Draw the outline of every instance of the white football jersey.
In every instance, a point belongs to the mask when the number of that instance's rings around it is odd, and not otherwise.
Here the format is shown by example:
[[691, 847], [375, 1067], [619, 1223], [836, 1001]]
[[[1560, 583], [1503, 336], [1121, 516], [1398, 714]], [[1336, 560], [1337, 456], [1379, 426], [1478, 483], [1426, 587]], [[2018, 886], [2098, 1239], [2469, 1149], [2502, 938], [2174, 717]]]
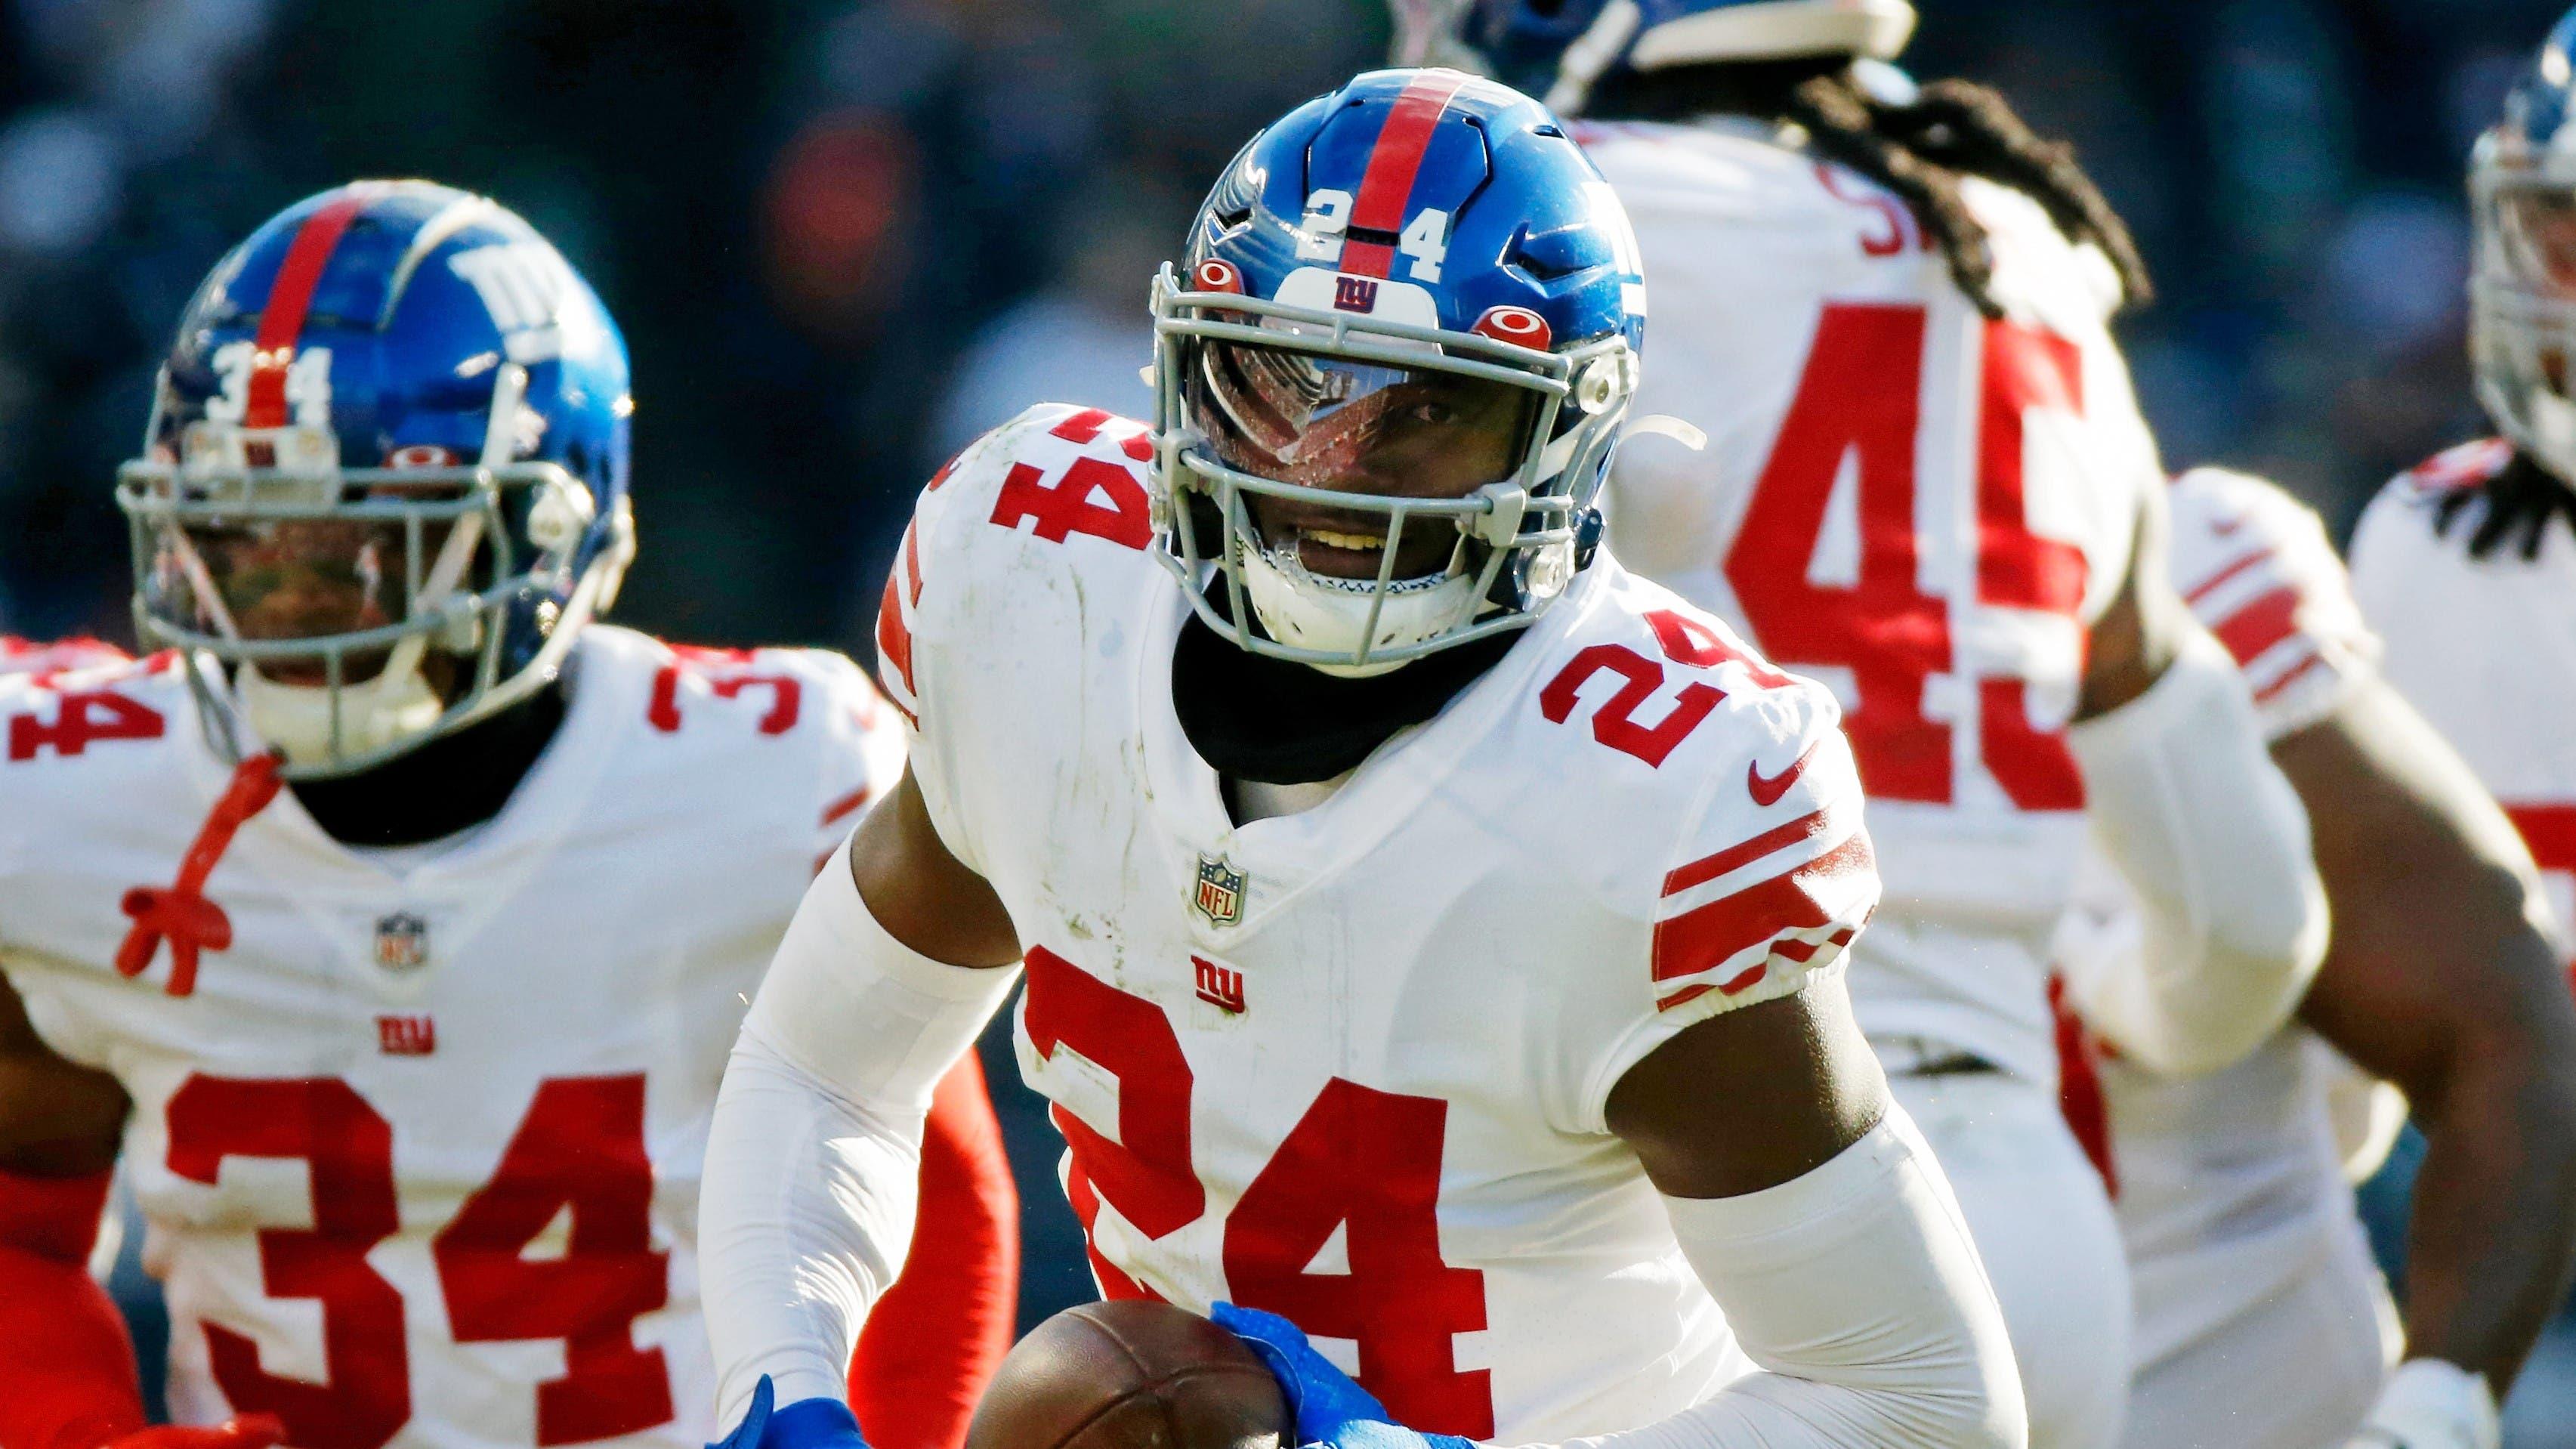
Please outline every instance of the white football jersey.
[[1509, 1442], [1558, 1439], [1651, 1423], [1700, 1400], [1748, 1367], [1685, 1259], [1634, 1154], [1605, 1128], [1605, 1099], [1628, 1068], [1689, 1024], [1790, 993], [1837, 963], [1877, 896], [1854, 770], [1824, 689], [1768, 670], [1722, 625], [1601, 556], [1496, 665], [1429, 722], [1390, 739], [1320, 806], [1238, 826], [1174, 714], [1172, 655], [1191, 604], [1152, 555], [1142, 424], [1054, 406], [1032, 410], [973, 448], [925, 492], [880, 620], [888, 693], [919, 718], [913, 767], [942, 839], [1000, 893], [1026, 950], [1027, 986], [1016, 1024], [1021, 1067], [1070, 1141], [1063, 1177], [1105, 1293], [1158, 1296], [1197, 1310], [1226, 1299], [1290, 1316], [1411, 1426]]
[[694, 1449], [714, 1435], [713, 1370], [698, 1312], [694, 1236], [700, 1162], [716, 1089], [745, 1005], [821, 859], [900, 769], [902, 733], [855, 664], [825, 652], [684, 650], [603, 625], [586, 631], [570, 662], [570, 705], [556, 737], [499, 816], [453, 841], [410, 851], [353, 850], [326, 836], [263, 762], [231, 767], [211, 748], [177, 657], [0, 682], [0, 964], [52, 1050], [115, 1075], [133, 1100], [121, 1160], [147, 1223], [145, 1266], [164, 1283], [171, 1320], [169, 1404], [179, 1423], [212, 1423], [241, 1410], [279, 1414], [296, 1449], [511, 1449], [606, 1440]]
[[[2194, 1079], [2164, 1078], [2107, 1053], [2099, 1068], [2110, 1118], [2117, 1214], [2133, 1272], [2133, 1362], [2150, 1367], [2217, 1332], [2329, 1259], [2368, 1263], [2367, 1252], [2341, 1253], [2361, 1237], [2344, 1171], [2351, 1144], [2338, 1132], [2338, 1093], [2367, 1089], [2367, 1078], [2313, 1033], [2292, 1024], [2230, 1068]], [[2248, 679], [2266, 737], [2276, 740], [2331, 715], [2371, 673], [2378, 648], [2352, 599], [2340, 564], [2315, 513], [2269, 482], [2217, 469], [2199, 469], [2178, 478], [2171, 489], [2171, 577], [2202, 623], [2229, 649]], [[2096, 853], [2087, 860], [2059, 954], [2080, 1003], [2088, 974], [2133, 965], [2140, 935], [2133, 900], [2116, 870]], [[2376, 1321], [2363, 1321], [2353, 1331], [2376, 1337]]]
[[1866, 789], [1887, 907], [1852, 963], [1854, 999], [1872, 1036], [1926, 1036], [2045, 1084], [2056, 1072], [2044, 985], [2046, 935], [2065, 905], [2084, 833], [2082, 784], [2063, 732], [2077, 701], [2087, 632], [2126, 578], [2142, 496], [2163, 478], [2105, 316], [2118, 287], [2099, 251], [2071, 246], [2027, 196], [1972, 180], [1967, 198], [1993, 235], [2000, 320], [1987, 320], [1965, 296], [1905, 205], [1857, 175], [1776, 141], [1765, 127], [1722, 119], [1688, 127], [1625, 123], [1578, 128], [1633, 219], [1652, 290], [1651, 347], [1637, 412], [1681, 417], [1708, 435], [1704, 453], [1646, 436], [1623, 448], [1612, 484], [1611, 538], [1630, 566], [1732, 623], [1768, 655], [1835, 688]]
[[2467, 551], [2485, 504], [2473, 498], [2448, 530], [2436, 532], [2436, 516], [2445, 498], [2487, 482], [2512, 459], [2510, 443], [2491, 440], [2456, 447], [2389, 483], [2366, 510], [2352, 539], [2352, 580], [2362, 608], [2386, 643], [2384, 671], [2390, 682], [2448, 739], [2518, 827], [2540, 868], [2548, 902], [2562, 932], [2576, 917], [2576, 735], [2564, 723], [2576, 715], [2576, 537], [2562, 524], [2548, 528], [2536, 559], [2523, 559], [2517, 539], [2477, 560]]

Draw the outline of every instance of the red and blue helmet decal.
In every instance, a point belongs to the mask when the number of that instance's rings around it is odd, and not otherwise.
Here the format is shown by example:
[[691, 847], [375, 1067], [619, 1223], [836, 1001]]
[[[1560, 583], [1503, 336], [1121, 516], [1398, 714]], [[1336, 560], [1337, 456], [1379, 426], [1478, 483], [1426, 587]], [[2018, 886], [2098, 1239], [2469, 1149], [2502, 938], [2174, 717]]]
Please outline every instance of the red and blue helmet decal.
[[1558, 349], [1615, 335], [1642, 347], [1647, 297], [1637, 247], [1623, 211], [1597, 169], [1544, 106], [1497, 83], [1446, 69], [1371, 72], [1295, 110], [1257, 136], [1227, 169], [1199, 211], [1184, 263], [1191, 275], [1210, 260], [1231, 266], [1249, 297], [1453, 332], [1476, 332], [1497, 309], [1508, 309], [1509, 331]]
[[[183, 314], [168, 356], [148, 446], [166, 462], [179, 459], [190, 426], [213, 421], [241, 428], [328, 430], [345, 469], [555, 463], [589, 487], [596, 513], [550, 596], [558, 606], [610, 545], [629, 482], [630, 367], [623, 337], [592, 289], [529, 223], [488, 199], [422, 180], [354, 182], [300, 201], [270, 219], [217, 264]], [[533, 594], [514, 608], [504, 670], [533, 657], [543, 638], [536, 612], [546, 599]], [[496, 434], [492, 420], [498, 373], [512, 363], [523, 370], [526, 384], [515, 416]], [[487, 460], [487, 442], [499, 437], [503, 451]]]
[[184, 313], [168, 361], [169, 391], [155, 441], [175, 444], [178, 431], [232, 391], [242, 427], [274, 427], [311, 418], [337, 435], [343, 467], [381, 467], [435, 448], [459, 465], [480, 461], [488, 431], [493, 372], [503, 361], [523, 364], [529, 377], [523, 404], [544, 420], [509, 461], [554, 461], [589, 484], [606, 511], [626, 487], [629, 364], [622, 336], [590, 288], [528, 223], [489, 200], [425, 181], [356, 182], [301, 201], [266, 222], [217, 266]]

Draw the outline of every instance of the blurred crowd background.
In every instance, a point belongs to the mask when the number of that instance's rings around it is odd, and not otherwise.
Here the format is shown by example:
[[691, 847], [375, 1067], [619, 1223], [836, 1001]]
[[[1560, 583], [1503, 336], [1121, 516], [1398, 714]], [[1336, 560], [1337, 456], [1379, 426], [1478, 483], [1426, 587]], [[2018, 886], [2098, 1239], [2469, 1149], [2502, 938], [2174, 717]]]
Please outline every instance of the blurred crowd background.
[[[127, 558], [109, 482], [140, 436], [156, 359], [194, 285], [231, 242], [293, 199], [356, 175], [417, 174], [495, 194], [553, 236], [620, 318], [636, 358], [636, 486], [645, 550], [620, 606], [622, 620], [699, 643], [822, 642], [861, 652], [885, 562], [919, 481], [978, 431], [1039, 399], [1144, 408], [1145, 286], [1218, 168], [1259, 124], [1383, 54], [1387, 20], [1377, 0], [0, 0], [0, 631], [126, 635]], [[2139, 232], [2163, 296], [2122, 334], [2172, 465], [2220, 462], [2271, 474], [2316, 503], [2339, 533], [2386, 476], [2481, 429], [2463, 361], [2464, 157], [2565, 0], [1926, 0], [1911, 68], [1995, 82], [2043, 129], [2067, 136]], [[1031, 1319], [1091, 1293], [1040, 1117], [992, 1042], [1033, 1233], [1024, 1304]], [[2552, 1385], [2576, 1375], [2576, 1346], [2550, 1349], [2518, 1408], [2517, 1446], [2576, 1443], [2576, 1410]]]

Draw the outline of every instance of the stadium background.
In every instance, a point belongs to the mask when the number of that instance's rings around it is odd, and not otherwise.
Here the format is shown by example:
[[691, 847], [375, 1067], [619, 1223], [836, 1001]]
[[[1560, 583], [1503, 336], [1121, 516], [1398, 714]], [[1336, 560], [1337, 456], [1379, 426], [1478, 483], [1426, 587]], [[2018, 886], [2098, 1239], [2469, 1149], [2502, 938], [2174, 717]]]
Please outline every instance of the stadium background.
[[[636, 355], [636, 491], [645, 547], [619, 618], [696, 643], [818, 642], [861, 653], [886, 559], [919, 480], [978, 430], [1039, 399], [1143, 408], [1144, 286], [1216, 170], [1261, 122], [1382, 55], [1386, 19], [1374, 0], [43, 0], [0, 0], [0, 631], [128, 637], [126, 548], [109, 481], [140, 435], [156, 357], [190, 291], [227, 245], [285, 203], [353, 175], [418, 174], [492, 193], [531, 218], [594, 281]], [[1926, 0], [1912, 68], [1996, 82], [2042, 129], [2067, 135], [2139, 232], [2163, 299], [2122, 331], [2170, 464], [2221, 462], [2270, 474], [2317, 504], [2340, 533], [2387, 475], [2480, 428], [2463, 361], [2464, 156], [2564, 0]], [[1091, 1294], [1076, 1234], [1053, 1184], [1051, 1134], [997, 1034], [987, 1045], [1028, 1211], [1025, 1321]], [[2561, 1328], [2530, 1371], [2511, 1414], [2514, 1449], [2576, 1445], [2576, 1329]], [[2369, 1198], [2390, 1255], [2396, 1255], [2405, 1154]], [[120, 1281], [151, 1355], [159, 1329], [130, 1245]]]

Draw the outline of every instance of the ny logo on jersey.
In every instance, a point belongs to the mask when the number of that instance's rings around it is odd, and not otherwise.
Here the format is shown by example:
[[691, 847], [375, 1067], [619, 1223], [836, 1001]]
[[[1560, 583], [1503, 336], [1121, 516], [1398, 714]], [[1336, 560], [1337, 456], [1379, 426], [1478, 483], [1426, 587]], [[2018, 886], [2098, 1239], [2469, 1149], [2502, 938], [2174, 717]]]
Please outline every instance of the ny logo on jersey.
[[1379, 282], [1366, 278], [1342, 275], [1337, 277], [1334, 305], [1338, 310], [1369, 314], [1375, 310], [1380, 290]]
[[388, 1056], [429, 1056], [436, 1052], [436, 1032], [434, 1018], [427, 1016], [389, 1016], [376, 1017], [380, 1054]]
[[1231, 869], [1223, 859], [1202, 854], [1199, 859], [1197, 877], [1192, 899], [1193, 908], [1212, 925], [1227, 926], [1238, 924], [1242, 917], [1247, 878], [1244, 873]]
[[1194, 955], [1192, 959], [1195, 973], [1195, 993], [1198, 998], [1235, 1015], [1242, 1015], [1246, 1010], [1246, 1002], [1243, 973]]
[[405, 912], [397, 912], [380, 919], [375, 928], [375, 959], [378, 966], [392, 971], [410, 971], [425, 965], [429, 955], [429, 925], [421, 916]]

